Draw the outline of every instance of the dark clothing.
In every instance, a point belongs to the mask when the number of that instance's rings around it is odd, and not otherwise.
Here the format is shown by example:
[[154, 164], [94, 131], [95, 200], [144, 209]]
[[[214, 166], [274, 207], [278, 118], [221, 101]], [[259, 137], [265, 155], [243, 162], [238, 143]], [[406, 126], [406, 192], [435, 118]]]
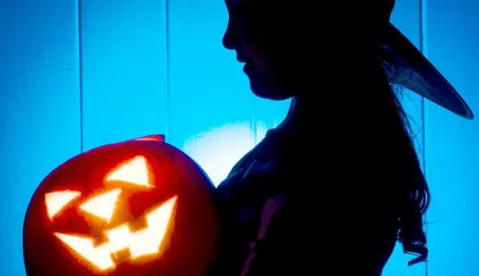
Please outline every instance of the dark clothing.
[[[368, 177], [371, 170], [377, 162], [370, 162], [365, 159], [375, 157], [365, 155], [361, 159], [354, 154], [361, 154], [361, 150], [352, 153], [346, 145], [342, 150], [329, 147], [328, 138], [317, 139], [316, 135], [270, 130], [262, 142], [238, 162], [224, 182], [219, 186], [217, 191], [223, 222], [223, 245], [218, 263], [211, 275], [220, 276], [311, 275], [353, 275], [376, 276], [380, 274], [395, 245], [397, 228], [397, 217], [394, 212], [394, 203], [393, 196], [388, 196], [386, 178], [379, 176], [376, 169], [375, 177]], [[350, 165], [362, 161], [356, 166]]]

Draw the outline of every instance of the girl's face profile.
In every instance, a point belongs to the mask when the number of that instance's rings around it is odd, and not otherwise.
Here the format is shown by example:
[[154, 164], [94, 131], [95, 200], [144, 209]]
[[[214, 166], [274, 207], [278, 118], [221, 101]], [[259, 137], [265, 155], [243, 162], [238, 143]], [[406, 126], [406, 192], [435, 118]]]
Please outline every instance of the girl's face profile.
[[362, 18], [367, 16], [352, 16], [351, 12], [361, 1], [330, 2], [324, 3], [307, 0], [286, 1], [282, 0], [225, 0], [229, 16], [228, 25], [223, 38], [223, 44], [225, 48], [235, 51], [239, 62], [245, 63], [244, 72], [248, 76], [252, 91], [259, 97], [275, 100], [282, 100], [305, 93], [310, 93], [311, 87], [320, 84], [322, 76], [317, 72], [346, 71], [348, 58], [363, 54], [362, 49], [369, 45], [368, 40], [362, 35], [369, 27], [367, 20], [361, 24]]
[[229, 16], [229, 22], [223, 38], [223, 44], [225, 48], [236, 51], [238, 61], [244, 63], [244, 72], [248, 76], [251, 88], [256, 95], [260, 97], [276, 100], [282, 100], [293, 96], [288, 93], [287, 84], [282, 82], [287, 75], [290, 78], [289, 72], [295, 70], [295, 66], [292, 60], [295, 51], [290, 33], [295, 31], [293, 26], [287, 21], [284, 13], [278, 11], [278, 4], [267, 3], [271, 0], [226, 0], [226, 4]]

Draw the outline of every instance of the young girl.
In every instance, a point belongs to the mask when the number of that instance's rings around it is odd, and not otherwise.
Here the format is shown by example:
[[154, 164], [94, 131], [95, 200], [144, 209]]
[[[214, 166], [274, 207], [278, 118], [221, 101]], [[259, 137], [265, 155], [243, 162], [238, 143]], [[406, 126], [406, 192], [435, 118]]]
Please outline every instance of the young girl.
[[223, 243], [219, 261], [211, 274], [224, 276], [307, 275], [380, 275], [398, 240], [406, 252], [418, 255], [409, 264], [424, 261], [428, 255], [422, 217], [429, 204], [429, 191], [410, 137], [407, 119], [391, 84], [398, 83], [466, 118], [472, 118], [472, 112], [458, 94], [441, 75], [389, 21], [395, 0], [370, 1], [250, 0], [226, 0], [230, 20], [222, 43], [226, 48], [235, 51], [239, 62], [244, 63], [244, 73], [248, 76], [253, 93], [262, 98], [274, 100], [293, 99], [287, 118], [276, 128], [270, 130], [264, 140], [243, 158], [217, 190], [223, 221]]

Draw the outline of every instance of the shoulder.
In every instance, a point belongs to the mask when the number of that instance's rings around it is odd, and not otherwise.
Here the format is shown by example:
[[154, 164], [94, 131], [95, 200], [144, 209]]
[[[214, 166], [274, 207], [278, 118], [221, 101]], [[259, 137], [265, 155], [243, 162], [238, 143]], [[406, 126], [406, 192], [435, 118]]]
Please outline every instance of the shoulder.
[[266, 137], [255, 147], [238, 161], [232, 169], [225, 180], [218, 185], [217, 192], [222, 199], [231, 199], [231, 197], [238, 199], [244, 197], [256, 198], [270, 194], [268, 190], [272, 189], [273, 184], [280, 178], [281, 171], [280, 169], [286, 161], [277, 156], [283, 150], [278, 147], [278, 139], [270, 130]]

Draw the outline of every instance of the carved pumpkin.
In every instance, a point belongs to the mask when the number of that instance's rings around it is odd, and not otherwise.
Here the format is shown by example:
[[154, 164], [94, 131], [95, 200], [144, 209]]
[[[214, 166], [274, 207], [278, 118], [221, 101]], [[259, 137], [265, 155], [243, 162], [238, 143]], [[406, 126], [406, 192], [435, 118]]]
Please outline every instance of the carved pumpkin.
[[214, 259], [217, 247], [219, 223], [212, 196], [214, 187], [201, 169], [186, 155], [164, 141], [162, 136], [150, 136], [99, 147], [74, 157], [57, 168], [44, 179], [32, 197], [24, 222], [24, 258], [27, 275], [128, 275], [197, 276], [204, 275]]

